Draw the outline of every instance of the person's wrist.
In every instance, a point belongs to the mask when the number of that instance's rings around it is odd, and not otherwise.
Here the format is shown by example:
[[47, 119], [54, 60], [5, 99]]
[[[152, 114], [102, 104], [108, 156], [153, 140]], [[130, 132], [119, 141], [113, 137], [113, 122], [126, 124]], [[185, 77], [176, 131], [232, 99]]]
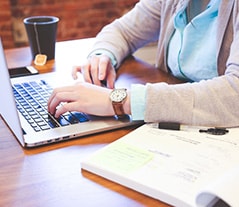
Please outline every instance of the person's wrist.
[[106, 49], [98, 49], [93, 51], [88, 55], [87, 59], [88, 57], [88, 59], [95, 55], [96, 56], [107, 55], [105, 56], [109, 57], [111, 63], [114, 69], [115, 68], [116, 70], [117, 65], [117, 61], [114, 55], [111, 51], [109, 51]]
[[127, 97], [123, 105], [124, 110], [125, 114], [126, 114], [130, 115], [131, 113], [130, 98], [130, 92], [128, 91]]

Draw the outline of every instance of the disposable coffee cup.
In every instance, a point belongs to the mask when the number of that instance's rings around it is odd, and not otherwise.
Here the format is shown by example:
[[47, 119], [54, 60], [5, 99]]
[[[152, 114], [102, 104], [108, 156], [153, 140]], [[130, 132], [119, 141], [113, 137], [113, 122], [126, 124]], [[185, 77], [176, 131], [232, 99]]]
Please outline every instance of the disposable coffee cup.
[[26, 30], [30, 47], [32, 55], [32, 58], [37, 65], [44, 65], [47, 60], [50, 60], [55, 58], [55, 47], [57, 31], [57, 27], [59, 20], [59, 18], [54, 16], [30, 16], [32, 17], [28, 17], [23, 20]]

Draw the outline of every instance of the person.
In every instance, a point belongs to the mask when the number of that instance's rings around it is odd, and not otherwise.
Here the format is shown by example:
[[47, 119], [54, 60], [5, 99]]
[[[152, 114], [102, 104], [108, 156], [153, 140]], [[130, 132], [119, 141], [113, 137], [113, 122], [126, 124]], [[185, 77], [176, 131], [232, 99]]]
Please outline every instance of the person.
[[[171, 85], [163, 83], [132, 84], [123, 103], [123, 110], [125, 114], [131, 114], [134, 120], [143, 120], [147, 122], [176, 122], [184, 124], [223, 127], [230, 127], [239, 126], [239, 18], [238, 14], [239, 6], [239, 1], [235, 0], [140, 0], [132, 10], [103, 28], [96, 37], [96, 42], [85, 64], [73, 70], [73, 77], [77, 80], [77, 73], [81, 72], [86, 81], [75, 85], [55, 89], [49, 99], [48, 110], [57, 117], [70, 109], [101, 116], [107, 116], [116, 114], [109, 97], [114, 87], [117, 70], [122, 62], [128, 55], [132, 54], [139, 48], [151, 42], [158, 41], [158, 47], [155, 67], [187, 82]], [[102, 80], [106, 81], [107, 87], [100, 86]], [[58, 106], [61, 102], [67, 102], [63, 106]]]

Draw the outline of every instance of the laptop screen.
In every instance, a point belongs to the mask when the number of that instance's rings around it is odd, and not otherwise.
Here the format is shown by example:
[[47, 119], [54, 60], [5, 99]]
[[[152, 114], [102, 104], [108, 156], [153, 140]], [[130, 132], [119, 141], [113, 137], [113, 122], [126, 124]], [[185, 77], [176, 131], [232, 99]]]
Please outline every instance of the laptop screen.
[[23, 138], [23, 134], [18, 114], [16, 109], [16, 105], [12, 90], [11, 81], [10, 83], [10, 78], [6, 61], [1, 39], [0, 40], [0, 81], [1, 85], [0, 94], [1, 99], [0, 104], [0, 113], [1, 115], [4, 119], [15, 135], [22, 144], [24, 143]]

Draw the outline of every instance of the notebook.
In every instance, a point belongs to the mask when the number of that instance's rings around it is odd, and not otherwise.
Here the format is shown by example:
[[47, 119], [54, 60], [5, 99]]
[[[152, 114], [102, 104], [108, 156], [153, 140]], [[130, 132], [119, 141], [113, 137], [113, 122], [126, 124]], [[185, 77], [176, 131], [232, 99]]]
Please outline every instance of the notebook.
[[99, 117], [85, 114], [78, 112], [69, 112], [63, 115], [57, 120], [51, 115], [47, 113], [47, 100], [53, 89], [53, 88], [67, 83], [65, 76], [58, 76], [57, 72], [14, 78], [10, 78], [3, 49], [2, 43], [0, 40], [0, 80], [1, 84], [0, 95], [1, 99], [0, 104], [0, 112], [1, 116], [17, 139], [23, 147], [33, 147], [61, 141], [101, 132], [141, 123], [132, 121], [130, 116], [125, 117], [125, 119], [119, 120], [115, 117]]

